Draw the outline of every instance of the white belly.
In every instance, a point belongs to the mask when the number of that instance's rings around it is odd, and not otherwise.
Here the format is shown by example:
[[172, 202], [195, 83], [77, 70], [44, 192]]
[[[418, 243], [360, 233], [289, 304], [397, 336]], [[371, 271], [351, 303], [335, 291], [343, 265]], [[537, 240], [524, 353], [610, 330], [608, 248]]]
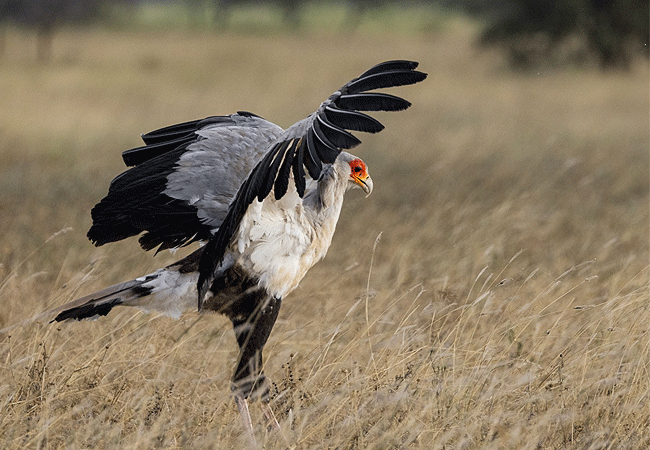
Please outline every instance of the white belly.
[[232, 250], [239, 253], [238, 264], [259, 278], [260, 285], [266, 288], [269, 293], [279, 298], [283, 298], [296, 288], [309, 269], [317, 262], [324, 257], [331, 243], [340, 212], [340, 202], [327, 209], [326, 214], [316, 215], [312, 209], [303, 207], [302, 199], [295, 193], [288, 193], [279, 201], [274, 201], [272, 194], [263, 202], [254, 201], [240, 226], [240, 232]]

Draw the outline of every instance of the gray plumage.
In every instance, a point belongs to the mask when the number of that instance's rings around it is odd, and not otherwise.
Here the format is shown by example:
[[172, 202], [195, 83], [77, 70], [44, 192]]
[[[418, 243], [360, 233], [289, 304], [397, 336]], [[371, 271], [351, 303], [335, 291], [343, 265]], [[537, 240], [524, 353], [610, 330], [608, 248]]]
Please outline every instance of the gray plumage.
[[197, 214], [202, 223], [209, 226], [213, 233], [218, 229], [225, 217], [230, 204], [242, 183], [255, 164], [261, 160], [266, 150], [283, 132], [282, 128], [259, 117], [253, 116], [246, 117], [234, 114], [230, 116], [233, 123], [211, 125], [196, 131], [197, 141], [189, 145], [176, 164], [176, 170], [168, 175], [166, 187], [163, 193], [172, 198], [185, 201], [197, 208]]

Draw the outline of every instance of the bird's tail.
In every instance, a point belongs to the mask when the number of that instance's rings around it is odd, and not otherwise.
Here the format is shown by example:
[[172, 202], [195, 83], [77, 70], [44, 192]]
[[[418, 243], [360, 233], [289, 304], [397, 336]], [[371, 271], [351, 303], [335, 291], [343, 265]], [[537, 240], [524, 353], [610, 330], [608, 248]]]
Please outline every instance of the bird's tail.
[[104, 289], [80, 298], [47, 312], [47, 315], [56, 315], [51, 321], [61, 321], [69, 319], [81, 320], [106, 315], [111, 311], [113, 307], [123, 304], [137, 295], [138, 290], [142, 289], [143, 282], [136, 279], [114, 285]]
[[106, 315], [116, 306], [120, 305], [137, 307], [146, 311], [159, 312], [177, 318], [185, 311], [192, 308], [196, 309], [196, 289], [197, 275], [193, 273], [182, 273], [177, 266], [172, 265], [142, 277], [114, 285], [85, 296], [47, 312], [41, 316], [55, 317], [50, 321], [63, 321], [69, 319], [82, 320]]
[[145, 276], [111, 286], [80, 298], [56, 308], [44, 312], [15, 324], [0, 329], [0, 334], [6, 333], [18, 327], [34, 322], [58, 322], [70, 319], [82, 320], [95, 318], [106, 315], [117, 305], [137, 307], [145, 311], [162, 313], [177, 318], [185, 311], [197, 308], [197, 297], [198, 263], [203, 247], [183, 259], [173, 264]]

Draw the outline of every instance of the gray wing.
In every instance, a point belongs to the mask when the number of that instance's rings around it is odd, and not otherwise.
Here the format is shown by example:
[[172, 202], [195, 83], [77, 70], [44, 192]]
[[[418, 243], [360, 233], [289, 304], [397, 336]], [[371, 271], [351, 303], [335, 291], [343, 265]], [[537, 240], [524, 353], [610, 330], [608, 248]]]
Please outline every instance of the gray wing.
[[134, 167], [117, 176], [111, 183], [108, 194], [92, 209], [93, 224], [88, 233], [88, 238], [98, 246], [143, 233], [138, 242], [146, 251], [157, 247], [161, 250], [185, 245], [197, 240], [208, 240], [219, 227], [226, 216], [229, 205], [251, 169], [262, 159], [266, 150], [283, 132], [281, 128], [251, 113], [239, 112], [228, 116], [218, 116], [171, 126], [142, 135], [145, 146], [125, 151], [122, 156], [126, 164]]
[[359, 144], [360, 140], [346, 130], [375, 133], [383, 130], [383, 125], [373, 118], [358, 111], [400, 111], [409, 107], [410, 103], [402, 98], [379, 92], [367, 92], [372, 90], [413, 84], [424, 80], [427, 75], [416, 70], [418, 62], [397, 60], [377, 64], [343, 86], [333, 94], [312, 114], [290, 127], [270, 146], [268, 151], [246, 178], [231, 204], [219, 230], [207, 244], [200, 261], [198, 287], [200, 303], [212, 281], [237, 230], [249, 206], [256, 197], [261, 202], [273, 191], [276, 199], [282, 198], [287, 191], [292, 172], [298, 194], [303, 197], [305, 189], [305, 168], [312, 179], [318, 180], [323, 164], [332, 164], [342, 149], [349, 149]]

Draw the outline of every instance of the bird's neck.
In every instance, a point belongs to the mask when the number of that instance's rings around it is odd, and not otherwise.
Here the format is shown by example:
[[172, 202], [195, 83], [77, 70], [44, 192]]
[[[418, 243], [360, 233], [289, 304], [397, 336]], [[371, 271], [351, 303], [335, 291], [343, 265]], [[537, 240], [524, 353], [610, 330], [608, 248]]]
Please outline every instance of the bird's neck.
[[348, 180], [340, 175], [334, 165], [324, 168], [324, 169], [317, 183], [317, 187], [314, 191], [314, 196], [310, 206], [313, 208], [313, 212], [319, 215], [325, 215], [329, 216], [334, 215], [334, 224], [338, 220], [345, 192], [348, 187]]
[[317, 185], [310, 195], [305, 197], [303, 204], [305, 212], [310, 216], [310, 221], [322, 249], [319, 253], [318, 259], [323, 258], [331, 242], [341, 211], [345, 192], [348, 187], [347, 177], [343, 177], [336, 171], [334, 166], [330, 166], [325, 169], [317, 183]]

